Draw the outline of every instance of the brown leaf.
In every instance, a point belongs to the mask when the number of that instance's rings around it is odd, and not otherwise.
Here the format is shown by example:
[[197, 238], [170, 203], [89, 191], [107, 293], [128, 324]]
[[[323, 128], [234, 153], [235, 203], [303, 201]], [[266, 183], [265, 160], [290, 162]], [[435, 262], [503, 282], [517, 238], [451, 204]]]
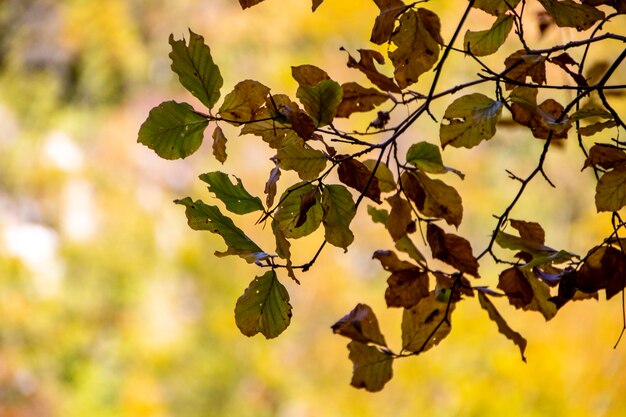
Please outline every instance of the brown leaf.
[[376, 44], [380, 45], [388, 42], [393, 32], [397, 17], [407, 9], [407, 7], [402, 0], [374, 0], [374, 1], [380, 10], [380, 14], [376, 18], [372, 32], [370, 41]]
[[596, 208], [598, 212], [604, 211], [609, 212], [617, 211], [626, 205], [626, 166], [620, 166], [607, 172], [601, 177], [596, 186], [596, 191], [595, 198]]
[[[422, 298], [414, 308], [404, 310], [402, 322], [402, 340], [403, 350], [415, 353], [421, 353], [430, 349], [442, 341], [451, 332], [451, 315], [455, 307], [455, 303], [441, 302], [437, 300], [435, 292], [431, 291], [428, 297]], [[449, 309], [446, 313], [449, 304]]]
[[426, 198], [426, 193], [422, 187], [416, 176], [410, 173], [409, 171], [405, 171], [401, 176], [401, 183], [403, 191], [404, 191], [409, 199], [415, 203], [417, 210], [421, 212], [424, 210], [424, 206]]
[[299, 216], [295, 225], [296, 228], [302, 226], [306, 222], [307, 218], [307, 214], [310, 209], [315, 206], [319, 199], [319, 190], [316, 188], [312, 188], [310, 191], [300, 196], [300, 205]]
[[589, 155], [584, 164], [583, 169], [592, 166], [598, 166], [608, 170], [626, 165], [626, 154], [623, 150], [612, 145], [600, 144], [596, 144], [589, 149]]
[[250, 122], [261, 118], [260, 116], [263, 112], [262, 107], [266, 102], [270, 89], [257, 81], [251, 80], [245, 80], [236, 84], [232, 92], [226, 95], [222, 104], [219, 110], [219, 114], [228, 122], [237, 126], [244, 122]]
[[545, 244], [545, 233], [543, 229], [539, 223], [511, 219], [510, 222], [511, 226], [519, 232], [521, 238], [528, 241], [535, 242], [541, 245]]
[[[546, 58], [541, 55], [530, 55], [524, 50], [519, 50], [505, 59], [504, 64], [507, 69], [513, 68], [506, 73], [506, 78], [524, 83], [527, 77], [529, 77], [537, 84], [546, 84], [546, 69], [545, 64]], [[513, 89], [516, 85], [510, 83], [506, 83], [506, 89], [509, 90]]]
[[[364, 164], [353, 158], [346, 159], [339, 163], [338, 172], [340, 181], [346, 185], [355, 189], [380, 205], [382, 202], [380, 196], [381, 192], [379, 187], [378, 180]], [[347, 156], [343, 155], [337, 157], [340, 159]]]
[[446, 233], [440, 228], [432, 223], [428, 223], [427, 230], [427, 241], [431, 249], [434, 258], [438, 259], [458, 269], [459, 271], [467, 273], [475, 277], [479, 277], [478, 270], [479, 265], [477, 260], [473, 255], [470, 243], [465, 239], [457, 235]]
[[260, 3], [265, 0], [239, 0], [239, 2], [242, 8], [245, 9], [253, 6]]
[[586, 293], [592, 293], [604, 289], [606, 293], [607, 300], [623, 290], [626, 286], [626, 257], [621, 250], [604, 246], [599, 248], [595, 248], [591, 250], [582, 266], [576, 273], [576, 288]]
[[571, 70], [566, 66], [570, 65], [579, 66], [578, 62], [577, 62], [567, 53], [562, 53], [562, 54], [549, 58], [548, 61], [558, 66], [571, 76], [574, 81], [580, 86], [588, 86], [587, 81], [583, 75]]
[[386, 225], [393, 240], [396, 241], [406, 235], [409, 227], [413, 222], [411, 205], [398, 194], [394, 195], [394, 196], [387, 198], [387, 202], [391, 205], [391, 210]]
[[218, 125], [214, 130], [212, 135], [213, 139], [213, 143], [212, 147], [213, 151], [213, 154], [218, 161], [223, 164], [227, 160], [226, 147], [227, 139], [223, 133], [222, 129]]
[[425, 173], [418, 171], [415, 174], [425, 194], [424, 204], [422, 210], [418, 206], [418, 210], [427, 216], [445, 219], [447, 223], [458, 227], [462, 221], [463, 213], [463, 209], [462, 200], [456, 189], [446, 184], [441, 180], [429, 178]]
[[[437, 15], [421, 7], [418, 11], [410, 10], [403, 14], [399, 22], [399, 26], [392, 36], [390, 40], [397, 48], [388, 54], [395, 68], [394, 75], [398, 85], [402, 89], [417, 82], [420, 75], [432, 68], [439, 59], [439, 45], [438, 41], [442, 37], [437, 33], [428, 32], [438, 27], [435, 23], [438, 19]], [[423, 20], [427, 20], [429, 24], [425, 25]]]
[[281, 172], [279, 166], [275, 166], [270, 173], [269, 178], [265, 186], [264, 193], [267, 194], [266, 201], [267, 207], [272, 207], [277, 191], [277, 183], [281, 176]]
[[415, 269], [419, 267], [409, 262], [400, 260], [394, 252], [389, 250], [378, 250], [374, 252], [372, 259], [378, 259], [383, 267], [387, 271], [394, 272]]
[[367, 305], [358, 303], [351, 312], [339, 320], [331, 327], [334, 333], [347, 337], [355, 341], [363, 343], [373, 343], [382, 346], [386, 346], [385, 338], [380, 331], [377, 319], [372, 309]]
[[398, 307], [411, 308], [417, 304], [421, 299], [429, 295], [429, 278], [427, 273], [417, 268], [399, 271], [390, 274], [392, 275], [387, 279], [388, 287], [385, 293], [385, 299], [388, 307]]
[[355, 112], [366, 112], [371, 110], [388, 100], [389, 96], [374, 88], [365, 88], [355, 82], [350, 82], [342, 85], [343, 95], [342, 101], [337, 109], [336, 117], [348, 117]]
[[495, 306], [482, 291], [478, 291], [478, 296], [481, 307], [487, 311], [490, 319], [496, 323], [498, 327], [498, 331], [506, 337], [514, 342], [519, 348], [523, 361], [526, 362], [524, 354], [527, 344], [526, 339], [517, 332], [510, 328], [504, 319], [497, 310]]
[[287, 106], [283, 106], [280, 110], [281, 114], [286, 116], [291, 126], [298, 136], [306, 141], [311, 139], [316, 129], [315, 123], [307, 113], [299, 108], [293, 110]]
[[[348, 59], [347, 66], [350, 68], [355, 68], [362, 72], [377, 87], [384, 91], [397, 93], [401, 93], [401, 89], [396, 85], [393, 79], [380, 73], [377, 69], [375, 62], [381, 65], [385, 63], [384, 58], [380, 52], [373, 50], [359, 49], [360, 59], [358, 62], [348, 53]], [[342, 46], [341, 50], [345, 50]]]
[[327, 73], [323, 70], [315, 66], [306, 64], [307, 65], [295, 66], [291, 66], [292, 72], [292, 77], [301, 85], [316, 86], [320, 81], [327, 80], [331, 80]]
[[533, 290], [522, 271], [516, 267], [512, 267], [505, 270], [500, 274], [497, 288], [501, 289], [506, 295], [510, 304], [519, 309], [529, 306], [533, 299]]
[[323, 0], [312, 0], [312, 11], [315, 12], [318, 7], [323, 3]]
[[511, 106], [513, 119], [521, 125], [529, 127], [534, 137], [542, 139], [547, 139], [552, 131], [552, 139], [566, 139], [568, 131], [571, 126], [568, 115], [561, 117], [564, 107], [553, 99], [547, 99], [537, 107], [536, 103], [537, 95], [537, 88], [517, 87], [512, 91], [510, 98], [512, 102]]

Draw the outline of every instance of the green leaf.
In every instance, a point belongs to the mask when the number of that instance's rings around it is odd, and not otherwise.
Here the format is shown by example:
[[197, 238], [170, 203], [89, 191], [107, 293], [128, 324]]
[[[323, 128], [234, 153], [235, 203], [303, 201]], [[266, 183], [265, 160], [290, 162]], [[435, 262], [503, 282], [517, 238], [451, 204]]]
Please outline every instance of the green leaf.
[[204, 131], [208, 124], [208, 119], [196, 113], [188, 103], [178, 103], [174, 101], [166, 101], [151, 110], [147, 119], [141, 126], [138, 135], [138, 141], [156, 152], [163, 159], [177, 159], [186, 157], [198, 150], [203, 140]]
[[212, 150], [213, 148], [213, 154], [218, 161], [223, 164], [227, 158], [226, 147], [227, 139], [224, 134], [221, 128], [218, 125], [214, 130], [212, 135], [213, 141]]
[[596, 207], [598, 212], [606, 211], [610, 212], [617, 211], [626, 205], [626, 167], [621, 166], [605, 173], [600, 179], [597, 184], [595, 198]]
[[289, 145], [279, 149], [277, 155], [277, 161], [280, 168], [284, 170], [294, 170], [302, 180], [312, 180], [316, 179], [326, 166], [327, 158], [323, 152], [312, 148], [299, 138], [292, 141]]
[[507, 11], [515, 8], [519, 4], [520, 0], [476, 0], [473, 6], [475, 8], [477, 8], [495, 16], [499, 16], [503, 14]]
[[440, 127], [440, 138], [443, 149], [447, 146], [471, 148], [477, 145], [482, 141], [491, 139], [495, 135], [496, 129], [496, 125], [500, 117], [503, 105], [501, 101], [495, 101], [480, 93], [474, 93], [456, 99], [445, 111], [443, 120]]
[[349, 358], [353, 363], [353, 375], [350, 384], [356, 388], [363, 388], [370, 392], [376, 392], [381, 390], [384, 386], [392, 377], [392, 369], [393, 357], [387, 351], [383, 351], [374, 346], [369, 346], [361, 342], [353, 341], [348, 344], [349, 354]]
[[208, 205], [199, 200], [194, 202], [191, 198], [187, 197], [173, 202], [177, 203], [186, 207], [185, 213], [188, 220], [188, 225], [194, 230], [207, 230], [213, 233], [219, 234], [224, 240], [229, 249], [225, 252], [215, 252], [215, 256], [238, 255], [250, 263], [258, 261], [270, 257], [258, 246], [240, 229], [236, 226], [231, 219], [223, 215], [217, 207]]
[[354, 236], [349, 227], [352, 220], [356, 214], [356, 208], [350, 192], [343, 185], [327, 185], [322, 192], [322, 200], [323, 216], [322, 221], [325, 228], [325, 239], [332, 245], [346, 249], [354, 241]]
[[285, 287], [280, 283], [274, 270], [270, 270], [263, 275], [256, 277], [238, 300], [235, 309], [235, 318], [237, 326], [243, 334], [250, 337], [260, 332], [268, 339], [277, 337], [289, 326], [292, 314], [292, 307], [289, 302], [289, 295]]
[[264, 209], [261, 199], [253, 196], [247, 192], [239, 178], [235, 177], [238, 184], [234, 185], [228, 175], [221, 172], [217, 171], [199, 175], [199, 179], [208, 184], [209, 191], [215, 194], [215, 196], [225, 204], [227, 209], [232, 212], [238, 214], [244, 214]]
[[172, 50], [169, 55], [172, 61], [171, 69], [179, 76], [180, 83], [206, 106], [211, 109], [218, 100], [220, 96], [220, 89], [223, 85], [223, 81], [218, 66], [214, 64], [211, 56], [210, 49], [204, 42], [203, 37], [189, 30], [190, 34], [189, 46], [187, 46], [184, 39], [175, 41], [173, 35], [170, 35], [169, 40]]
[[342, 88], [337, 82], [330, 80], [324, 80], [313, 86], [301, 84], [298, 89], [296, 95], [304, 107], [307, 113], [314, 121], [317, 127], [321, 127], [330, 124], [334, 118], [338, 107], [342, 100]]
[[417, 82], [420, 75], [431, 69], [438, 60], [441, 39], [440, 30], [441, 25], [438, 17], [435, 13], [420, 7], [417, 11], [409, 10], [401, 16], [398, 27], [394, 32], [390, 40], [397, 48], [387, 54], [395, 67], [394, 75], [399, 87], [403, 89]]
[[428, 350], [439, 343], [451, 332], [451, 315], [455, 307], [455, 302], [450, 302], [450, 308], [446, 317], [446, 310], [449, 302], [441, 302], [436, 299], [435, 291], [431, 291], [429, 296], [421, 299], [416, 306], [410, 309], [404, 309], [402, 321], [402, 341], [403, 351], [406, 351], [419, 354]]
[[579, 31], [586, 30], [592, 27], [598, 21], [605, 17], [604, 13], [596, 8], [585, 4], [580, 4], [570, 0], [559, 1], [555, 0], [538, 0], [552, 17], [557, 26], [562, 27], [571, 27], [575, 28]]
[[488, 312], [489, 318], [497, 324], [498, 331], [516, 344], [519, 348], [523, 361], [526, 362], [524, 354], [527, 344], [526, 339], [520, 334], [512, 329], [500, 314], [493, 303], [492, 303], [482, 291], [478, 291], [478, 297], [481, 307]]
[[446, 173], [447, 169], [443, 164], [441, 154], [438, 146], [425, 142], [420, 142], [412, 145], [407, 152], [406, 159], [407, 162], [415, 166], [424, 172], [437, 173]]
[[513, 16], [506, 14], [501, 14], [493, 24], [490, 29], [481, 31], [466, 31], [463, 44], [472, 55], [477, 56], [486, 56], [495, 53], [506, 40], [513, 26]]
[[[300, 212], [303, 207], [303, 201], [307, 195], [316, 190], [314, 186], [305, 182], [301, 182], [294, 185], [284, 192], [280, 199], [281, 202], [275, 214], [274, 219], [286, 238], [298, 238], [306, 236], [312, 233], [320, 226], [323, 215], [323, 211], [319, 199], [319, 191], [315, 195], [315, 203], [306, 210], [306, 217]], [[298, 222], [304, 219], [303, 224], [296, 226]]]
[[[375, 175], [378, 180], [378, 184], [381, 192], [391, 192], [396, 190], [397, 185], [392, 172], [384, 162], [380, 162], [376, 170]], [[369, 159], [362, 162], [368, 169], [371, 173], [374, 171], [374, 167], [376, 167], [377, 160], [373, 159]]]
[[259, 119], [262, 113], [261, 108], [265, 103], [271, 89], [256, 81], [250, 80], [244, 80], [236, 85], [233, 91], [226, 96], [219, 110], [220, 116], [230, 123], [237, 126], [243, 123]]

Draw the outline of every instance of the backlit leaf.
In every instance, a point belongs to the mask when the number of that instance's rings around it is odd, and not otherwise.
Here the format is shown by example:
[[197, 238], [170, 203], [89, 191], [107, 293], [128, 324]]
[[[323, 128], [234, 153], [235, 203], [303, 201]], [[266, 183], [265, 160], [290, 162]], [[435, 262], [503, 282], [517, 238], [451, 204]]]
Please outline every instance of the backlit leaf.
[[240, 6], [241, 4], [242, 9], [245, 9], [253, 6], [260, 3], [265, 0], [239, 0]]
[[368, 305], [362, 304], [357, 304], [353, 310], [339, 320], [331, 327], [334, 333], [347, 337], [355, 341], [363, 343], [373, 343], [382, 346], [386, 346], [386, 341], [379, 328], [378, 320], [372, 309]]
[[443, 149], [447, 146], [471, 148], [477, 145], [482, 141], [491, 139], [495, 135], [496, 129], [496, 125], [501, 115], [503, 103], [499, 101], [495, 101], [484, 95], [479, 93], [473, 93], [459, 98], [452, 102], [445, 111], [443, 120], [440, 127], [440, 138]]
[[191, 198], [187, 197], [180, 200], [175, 200], [175, 203], [185, 206], [185, 211], [189, 226], [194, 230], [207, 230], [213, 233], [219, 234], [224, 240], [228, 248], [226, 252], [216, 252], [216, 256], [234, 255], [238, 255], [250, 263], [256, 262], [269, 256], [236, 226], [231, 219], [223, 215], [217, 207], [208, 205], [199, 200], [194, 202]]
[[327, 162], [327, 158], [323, 152], [312, 148], [298, 138], [289, 145], [279, 149], [277, 155], [277, 162], [281, 169], [286, 170], [292, 170], [297, 172], [300, 179], [307, 180], [312, 180], [318, 177], [318, 176], [325, 167]]
[[555, 303], [550, 300], [551, 296], [549, 287], [544, 282], [539, 280], [530, 270], [523, 270], [523, 272], [531, 286], [534, 295], [533, 299], [528, 307], [529, 310], [537, 311], [541, 313], [547, 321], [553, 318], [556, 314], [558, 310]]
[[300, 238], [308, 235], [315, 231], [321, 224], [323, 213], [321, 205], [319, 201], [319, 192], [316, 198], [316, 203], [307, 210], [306, 215], [306, 221], [302, 224], [296, 227], [301, 216], [302, 199], [316, 187], [304, 182], [302, 182], [294, 185], [284, 192], [280, 199], [281, 202], [274, 216], [274, 219], [286, 238]]
[[[406, 235], [395, 241], [395, 248], [406, 253], [413, 259], [421, 263], [427, 263], [424, 256], [415, 245], [408, 235]], [[372, 206], [368, 206], [367, 210], [374, 223], [380, 223], [386, 226], [390, 214], [384, 209], [378, 209]]]
[[498, 331], [516, 344], [519, 348], [523, 362], [527, 362], [524, 354], [527, 344], [526, 339], [520, 334], [512, 329], [500, 314], [493, 303], [488, 298], [482, 291], [478, 291], [478, 297], [481, 307], [488, 312], [489, 318], [497, 324]]
[[323, 3], [323, 0], [312, 0], [312, 11], [315, 12], [318, 7]]
[[257, 81], [249, 80], [238, 82], [231, 93], [227, 94], [219, 110], [219, 115], [228, 122], [237, 126], [242, 123], [256, 120], [260, 118], [261, 108], [265, 103], [270, 89]]
[[507, 11], [515, 8], [519, 4], [520, 0], [476, 0], [473, 7], [478, 8], [486, 12], [495, 16], [501, 15]]
[[268, 339], [277, 337], [289, 326], [292, 314], [292, 307], [289, 302], [289, 295], [286, 289], [279, 281], [274, 270], [270, 270], [263, 275], [255, 277], [243, 294], [237, 301], [235, 309], [235, 321], [241, 332], [248, 337], [253, 336], [260, 332]]
[[351, 158], [342, 161], [339, 165], [338, 170], [338, 175], [341, 182], [348, 186], [353, 188], [362, 193], [367, 197], [380, 204], [382, 203], [380, 197], [381, 191], [376, 176], [361, 162], [355, 159]]
[[424, 172], [435, 173], [446, 173], [447, 169], [443, 164], [441, 154], [438, 146], [425, 142], [420, 142], [412, 145], [407, 152], [406, 159], [407, 162], [415, 166]]
[[397, 186], [395, 179], [391, 171], [384, 162], [381, 161], [377, 166], [377, 160], [373, 159], [370, 159], [363, 161], [363, 165], [365, 165], [372, 173], [376, 167], [375, 175], [378, 180], [378, 184], [381, 192], [391, 192], [396, 190]]
[[594, 293], [602, 289], [606, 290], [606, 296], [607, 300], [622, 291], [626, 286], [626, 257], [621, 250], [611, 247], [603, 246], [594, 248], [588, 253], [585, 262], [575, 275], [575, 287], [580, 290], [586, 293]]
[[211, 56], [210, 49], [204, 42], [203, 37], [189, 30], [190, 34], [189, 44], [187, 46], [184, 38], [181, 40], [175, 40], [172, 34], [168, 39], [172, 50], [169, 55], [172, 61], [171, 68], [179, 77], [180, 83], [209, 109], [213, 107], [220, 97], [220, 89], [223, 85], [223, 81], [218, 66], [214, 64]]
[[423, 205], [416, 208], [426, 216], [445, 219], [447, 223], [458, 227], [462, 221], [463, 213], [463, 209], [462, 200], [456, 189], [446, 184], [441, 180], [429, 178], [426, 174], [418, 171], [413, 176], [418, 180], [417, 184], [412, 183], [416, 189], [412, 191], [419, 192], [416, 188], [420, 187], [424, 195]]
[[358, 62], [348, 53], [348, 61], [347, 66], [350, 68], [355, 68], [359, 70], [376, 86], [384, 91], [400, 93], [401, 89], [396, 85], [393, 79], [380, 73], [376, 67], [376, 62], [380, 65], [384, 64], [384, 58], [380, 52], [373, 50], [359, 49], [360, 59]]
[[185, 158], [198, 150], [203, 140], [204, 131], [208, 124], [208, 120], [195, 112], [189, 104], [172, 101], [166, 101], [151, 110], [147, 119], [141, 126], [138, 135], [138, 141], [156, 152], [163, 159], [174, 159]]
[[399, 87], [403, 89], [417, 82], [420, 75], [432, 68], [439, 59], [439, 43], [436, 41], [442, 38], [437, 29], [439, 25], [433, 24], [433, 20], [438, 22], [438, 17], [432, 12], [423, 8], [416, 10], [410, 10], [403, 14], [399, 21], [399, 27], [393, 34], [390, 40], [397, 48], [388, 54], [395, 68], [394, 75]]
[[545, 242], [545, 232], [539, 223], [520, 220], [511, 219], [510, 222], [511, 226], [519, 232], [521, 238], [530, 241], [538, 243], [539, 245], [543, 245]]
[[534, 296], [532, 287], [531, 286], [523, 272], [517, 267], [512, 267], [505, 270], [500, 274], [497, 288], [501, 289], [506, 295], [510, 304], [517, 308], [525, 308], [530, 305]]
[[277, 183], [281, 176], [281, 172], [279, 166], [275, 166], [270, 173], [269, 177], [264, 189], [264, 193], [267, 195], [266, 200], [267, 207], [271, 207], [273, 204], [275, 196], [277, 192]]
[[598, 212], [606, 211], [610, 212], [619, 210], [626, 205], [626, 167], [621, 166], [605, 173], [600, 179], [597, 184], [595, 198], [596, 208]]
[[474, 257], [470, 243], [465, 239], [459, 236], [445, 232], [433, 223], [428, 223], [427, 230], [427, 240], [432, 252], [433, 257], [442, 261], [458, 269], [459, 271], [467, 273], [475, 277], [479, 277], [478, 270], [479, 265], [477, 259]]
[[562, 27], [571, 27], [575, 28], [579, 31], [586, 30], [593, 26], [597, 22], [606, 16], [603, 12], [594, 7], [577, 3], [571, 0], [564, 0], [560, 1], [554, 0], [538, 0], [552, 17], [557, 26]]
[[[521, 83], [525, 83], [528, 76], [537, 84], [546, 84], [546, 57], [539, 55], [530, 55], [524, 50], [519, 50], [505, 59], [504, 63], [506, 68], [510, 70], [505, 74], [506, 78], [517, 81]], [[511, 89], [516, 86], [510, 83], [506, 83], [506, 88]]]
[[597, 166], [606, 169], [611, 169], [626, 166], [626, 151], [611, 145], [594, 144], [589, 150], [589, 155], [584, 164], [583, 168], [591, 166]]
[[374, 0], [374, 1], [380, 10], [380, 14], [376, 18], [374, 26], [371, 35], [371, 42], [381, 45], [389, 41], [394, 29], [395, 23], [398, 15], [405, 11], [407, 7], [402, 0]]
[[239, 178], [235, 177], [237, 184], [233, 184], [230, 178], [227, 174], [218, 171], [202, 174], [198, 178], [208, 184], [208, 190], [216, 195], [214, 196], [223, 202], [228, 210], [237, 214], [244, 214], [264, 209], [261, 200], [257, 197], [253, 196], [247, 192]]
[[353, 341], [348, 344], [348, 348], [350, 352], [349, 358], [353, 363], [353, 375], [350, 384], [356, 388], [363, 388], [370, 392], [380, 391], [384, 386], [392, 377], [392, 369], [393, 357], [387, 352], [381, 350], [374, 346], [369, 346], [361, 342]]
[[418, 353], [425, 352], [442, 341], [451, 332], [451, 315], [455, 307], [455, 303], [450, 301], [450, 307], [446, 316], [446, 311], [448, 307], [448, 302], [441, 302], [436, 299], [435, 291], [431, 291], [429, 296], [421, 299], [416, 306], [410, 309], [405, 309], [403, 313], [402, 324], [402, 341], [403, 351]]
[[354, 236], [349, 227], [352, 220], [356, 214], [356, 208], [350, 192], [343, 185], [328, 185], [323, 188], [321, 201], [323, 212], [323, 216], [322, 221], [325, 228], [325, 237], [328, 242], [333, 245], [345, 249], [353, 242]]
[[296, 95], [304, 107], [309, 116], [313, 119], [317, 127], [328, 125], [333, 121], [338, 107], [342, 100], [342, 90], [340, 85], [334, 81], [330, 80], [323, 80], [314, 86], [310, 86], [301, 84], [298, 89]]
[[571, 124], [568, 115], [562, 115], [564, 109], [562, 105], [550, 98], [537, 105], [537, 88], [517, 87], [510, 93], [511, 106], [513, 119], [521, 125], [529, 127], [535, 138], [546, 139], [551, 136], [554, 139], [565, 139]]
[[326, 80], [331, 80], [327, 73], [323, 70], [315, 66], [306, 64], [305, 65], [295, 66], [291, 66], [292, 77], [297, 81], [299, 85], [314, 86], [320, 82]]
[[343, 91], [342, 100], [337, 109], [336, 117], [349, 117], [352, 113], [359, 112], [366, 112], [371, 110], [388, 100], [389, 96], [374, 88], [365, 88], [355, 82], [348, 82], [341, 85]]
[[513, 26], [513, 16], [506, 14], [501, 14], [493, 24], [490, 29], [481, 31], [466, 31], [463, 44], [470, 53], [476, 56], [486, 56], [495, 53], [506, 40]]
[[213, 148], [213, 154], [218, 161], [223, 164], [227, 158], [226, 147], [227, 139], [223, 133], [222, 129], [218, 125], [214, 130], [212, 135], [213, 141], [212, 150]]
[[395, 241], [406, 235], [410, 226], [413, 225], [413, 230], [415, 229], [415, 225], [413, 223], [412, 208], [408, 201], [402, 198], [400, 194], [396, 194], [386, 199], [391, 207], [391, 211], [387, 220], [386, 226], [393, 240]]
[[421, 299], [429, 295], [429, 278], [427, 273], [417, 266], [405, 261], [400, 261], [394, 252], [379, 250], [374, 253], [373, 258], [379, 259], [385, 270], [392, 272], [390, 276], [387, 280], [388, 287], [385, 293], [385, 299], [388, 307], [398, 307], [411, 308], [417, 304]]

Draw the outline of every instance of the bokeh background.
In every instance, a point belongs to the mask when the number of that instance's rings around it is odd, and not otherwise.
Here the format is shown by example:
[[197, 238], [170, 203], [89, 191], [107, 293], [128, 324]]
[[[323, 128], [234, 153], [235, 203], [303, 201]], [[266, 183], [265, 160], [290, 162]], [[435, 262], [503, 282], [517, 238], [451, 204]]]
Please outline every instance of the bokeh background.
[[[393, 379], [381, 393], [371, 394], [349, 387], [351, 369], [345, 339], [331, 334], [330, 325], [361, 301], [373, 306], [393, 347], [400, 345], [400, 312], [384, 308], [385, 273], [371, 257], [373, 250], [393, 248], [389, 236], [360, 213], [355, 220], [358, 238], [347, 253], [328, 247], [299, 286], [281, 277], [291, 294], [294, 316], [290, 327], [279, 339], [246, 338], [235, 328], [233, 304], [259, 270], [239, 260], [212, 256], [223, 244], [218, 236], [189, 230], [182, 209], [171, 202], [186, 195], [212, 200], [196, 175], [218, 169], [241, 176], [248, 189], [260, 193], [272, 165], [259, 138], [241, 136], [226, 126], [229, 159], [222, 167], [213, 159], [209, 144], [185, 161], [163, 161], [136, 141], [137, 131], [151, 108], [168, 99], [196, 101], [182, 90], [169, 68], [167, 36], [183, 37], [189, 28], [204, 36], [225, 79], [222, 97], [240, 80], [250, 78], [294, 96], [296, 84], [290, 77], [290, 66], [308, 63], [324, 68], [338, 82], [365, 79], [345, 66], [347, 55], [339, 50], [373, 47], [367, 41], [377, 10], [372, 1], [326, 0], [314, 15], [307, 0], [270, 0], [243, 13], [235, 0], [4, 0], [0, 2], [0, 417], [151, 417], [250, 416], [302, 417], [451, 415], [458, 416], [623, 416], [626, 409], [626, 341], [613, 349], [623, 323], [621, 298], [568, 304], [549, 324], [537, 313], [516, 312], [503, 300], [495, 301], [513, 328], [528, 337], [527, 364], [521, 362], [516, 346], [501, 336], [474, 299], [460, 305], [454, 313], [452, 334], [439, 346], [423, 356], [396, 362]], [[495, 222], [492, 215], [502, 211], [517, 189], [504, 170], [523, 176], [532, 170], [543, 143], [518, 130], [502, 127], [494, 139], [470, 151], [446, 149], [443, 161], [467, 173], [466, 180], [449, 177], [444, 180], [460, 189], [466, 214], [458, 232], [471, 240], [476, 254], [484, 248]], [[541, 222], [547, 231], [547, 245], [583, 254], [610, 230], [609, 217], [594, 214], [592, 175], [579, 172], [584, 161], [573, 140], [551, 151], [546, 170], [557, 190], [538, 179], [512, 217]], [[469, 59], [454, 57], [441, 88], [457, 85], [479, 71]], [[444, 39], [449, 39], [465, 1], [432, 3], [443, 20]], [[576, 38], [576, 32], [549, 30], [541, 37], [532, 24], [527, 35], [537, 47]], [[427, 119], [406, 135], [405, 149], [413, 139], [437, 143], [437, 124]], [[297, 245], [299, 259], [304, 263], [323, 239], [320, 233]], [[487, 262], [481, 267], [482, 283], [495, 286], [499, 269]], [[592, 51], [594, 63], [608, 60], [624, 46], [615, 45]], [[486, 29], [491, 19], [477, 10], [469, 21]], [[267, 229], [250, 233], [266, 248], [272, 248]], [[353, 128], [364, 128], [374, 115], [356, 116]], [[570, 82], [559, 72], [549, 74], [552, 82]], [[619, 69], [614, 82], [626, 82], [625, 70]], [[624, 99], [613, 97], [614, 105], [624, 112]], [[250, 227], [256, 218], [242, 218], [236, 221]], [[588, 140], [607, 140], [615, 130]], [[502, 48], [511, 52], [519, 47], [512, 42]], [[500, 69], [501, 57], [488, 61]], [[291, 185], [286, 173], [280, 187]], [[433, 110], [440, 118], [444, 103]], [[612, 28], [623, 28], [623, 17]]]

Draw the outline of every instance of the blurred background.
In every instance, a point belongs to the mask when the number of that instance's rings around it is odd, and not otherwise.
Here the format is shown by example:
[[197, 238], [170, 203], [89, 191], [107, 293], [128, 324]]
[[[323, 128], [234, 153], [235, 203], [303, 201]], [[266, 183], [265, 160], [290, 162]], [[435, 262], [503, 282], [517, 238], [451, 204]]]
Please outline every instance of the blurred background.
[[[241, 79], [252, 78], [294, 97], [296, 85], [290, 77], [290, 65], [313, 64], [325, 69], [338, 82], [367, 81], [346, 65], [345, 49], [372, 48], [367, 40], [378, 8], [370, 1], [326, 0], [314, 15], [307, 0], [271, 0], [244, 12], [235, 0], [0, 0], [0, 417], [149, 417], [251, 416], [302, 417], [451, 415], [458, 416], [621, 416], [626, 408], [626, 341], [613, 349], [622, 326], [621, 298], [571, 303], [547, 324], [539, 314], [514, 311], [504, 299], [494, 301], [511, 326], [529, 339], [525, 365], [515, 345], [500, 335], [473, 298], [455, 309], [452, 335], [428, 354], [394, 363], [394, 378], [381, 393], [371, 394], [349, 387], [352, 370], [345, 339], [332, 334], [329, 326], [362, 301], [374, 307], [391, 347], [399, 347], [401, 311], [384, 308], [385, 272], [371, 257], [373, 250], [394, 248], [388, 234], [361, 213], [354, 219], [358, 237], [348, 253], [328, 246], [310, 272], [300, 275], [301, 287], [280, 276], [291, 293], [294, 316], [290, 328], [276, 340], [244, 337], [235, 326], [233, 311], [236, 300], [259, 270], [238, 259], [213, 257], [224, 245], [218, 236], [188, 229], [183, 210], [171, 201], [188, 195], [215, 204], [196, 176], [217, 169], [240, 176], [250, 191], [260, 194], [272, 164], [259, 138], [241, 136], [226, 126], [229, 160], [222, 166], [213, 159], [209, 141], [186, 161], [163, 161], [136, 141], [138, 129], [151, 108], [168, 99], [197, 101], [185, 93], [170, 70], [168, 36], [185, 37], [189, 28], [204, 36], [225, 79], [222, 97]], [[502, 127], [494, 139], [472, 150], [445, 149], [444, 162], [465, 172], [466, 179], [444, 178], [462, 194], [466, 213], [458, 233], [470, 239], [476, 254], [483, 250], [496, 221], [491, 217], [504, 209], [518, 188], [505, 172], [506, 168], [523, 177], [534, 168], [543, 143], [518, 130]], [[547, 231], [547, 245], [582, 255], [610, 231], [609, 216], [595, 215], [593, 176], [580, 172], [584, 159], [572, 141], [551, 151], [546, 170], [557, 190], [538, 179], [511, 217], [541, 223]], [[449, 64], [441, 89], [462, 83], [478, 71], [469, 60], [456, 56]], [[461, 11], [458, 2], [432, 3], [443, 21], [443, 39], [449, 39]], [[537, 47], [575, 38], [576, 32], [549, 30], [541, 37], [532, 24], [527, 35]], [[428, 119], [407, 134], [405, 148], [418, 139], [438, 143], [437, 124]], [[297, 246], [296, 263], [306, 262], [324, 238], [319, 232]], [[499, 269], [487, 261], [481, 266], [481, 284], [496, 286]], [[478, 10], [470, 18], [475, 28], [488, 28], [493, 19]], [[264, 248], [273, 248], [268, 229], [250, 233]], [[592, 58], [601, 63], [622, 49], [604, 46]], [[366, 114], [345, 127], [363, 129], [375, 116]], [[570, 82], [561, 72], [549, 73], [549, 82]], [[588, 139], [590, 144], [616, 135], [614, 130]], [[613, 98], [615, 107], [625, 112], [624, 99]], [[236, 222], [250, 227], [256, 219], [243, 217]], [[626, 81], [623, 68], [615, 76], [615, 83]], [[286, 173], [279, 186], [284, 189], [292, 178]], [[488, 62], [501, 69], [502, 55]], [[511, 52], [519, 48], [513, 41], [502, 48]], [[439, 118], [447, 102], [433, 110]]]

